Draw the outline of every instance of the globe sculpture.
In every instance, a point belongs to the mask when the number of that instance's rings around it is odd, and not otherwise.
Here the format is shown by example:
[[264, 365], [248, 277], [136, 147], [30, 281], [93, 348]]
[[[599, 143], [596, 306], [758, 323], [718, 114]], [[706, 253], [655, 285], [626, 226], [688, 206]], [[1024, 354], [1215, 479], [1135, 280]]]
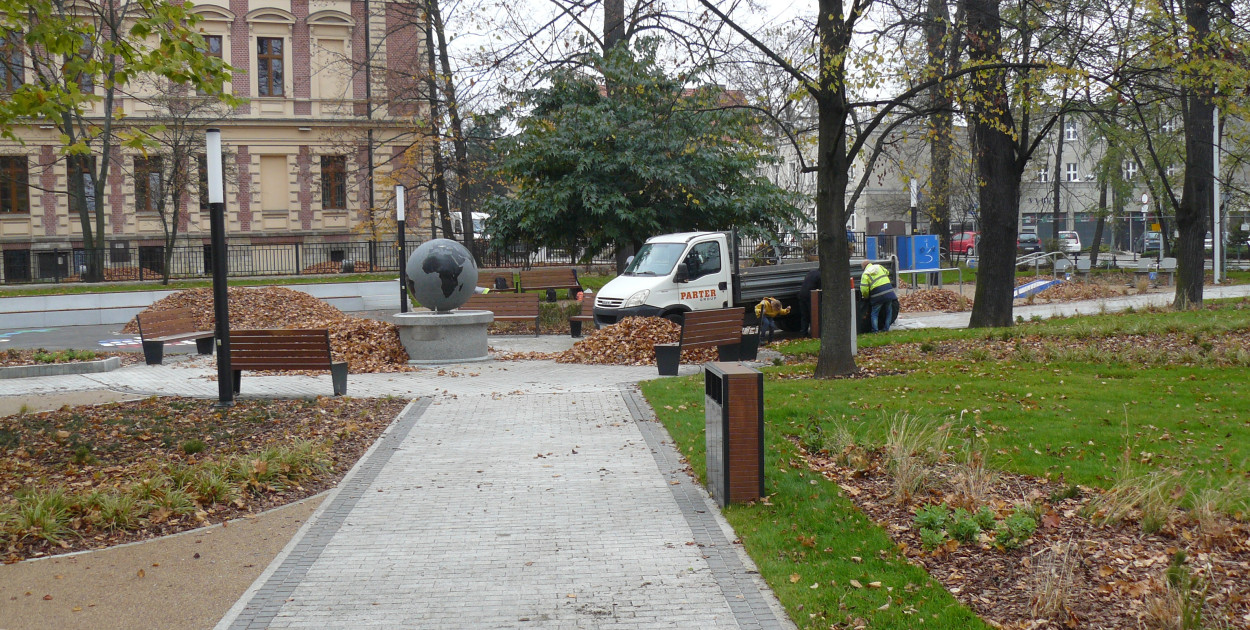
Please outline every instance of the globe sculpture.
[[472, 255], [461, 243], [447, 239], [433, 239], [419, 246], [408, 259], [406, 266], [410, 292], [421, 305], [440, 313], [450, 311], [461, 306], [473, 295], [478, 278], [478, 271]]

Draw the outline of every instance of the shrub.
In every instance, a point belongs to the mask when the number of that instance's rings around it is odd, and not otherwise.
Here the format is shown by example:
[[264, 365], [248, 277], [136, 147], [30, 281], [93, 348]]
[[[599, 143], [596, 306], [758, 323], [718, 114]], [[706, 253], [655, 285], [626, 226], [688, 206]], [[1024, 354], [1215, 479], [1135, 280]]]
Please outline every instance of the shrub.
[[192, 455], [200, 453], [205, 450], [207, 445], [204, 441], [197, 439], [191, 439], [184, 441], [181, 445], [181, 450], [188, 455]]
[[981, 529], [987, 532], [994, 530], [996, 523], [996, 517], [993, 511], [987, 506], [983, 506], [976, 511], [973, 518]]
[[997, 524], [995, 535], [995, 545], [1004, 550], [1012, 550], [1021, 547], [1036, 530], [1037, 526], [1036, 520], [1021, 509], [1017, 508], [1012, 514]]
[[981, 527], [974, 518], [973, 514], [962, 508], [956, 508], [948, 522], [947, 530], [951, 537], [963, 543], [971, 543], [977, 540], [981, 531]]
[[888, 467], [894, 487], [894, 500], [901, 504], [907, 503], [921, 490], [927, 486], [932, 472], [931, 465], [943, 458], [949, 435], [949, 425], [939, 425], [921, 420], [906, 413], [899, 413], [891, 422], [890, 431], [884, 447]]
[[921, 528], [920, 535], [922, 548], [927, 551], [932, 551], [944, 545], [947, 541], [947, 537], [944, 530], [935, 530], [927, 528]]
[[139, 519], [145, 511], [142, 505], [138, 503], [131, 494], [110, 491], [94, 493], [88, 497], [87, 501], [92, 508], [92, 521], [99, 527], [111, 530], [132, 528], [137, 524]]
[[225, 503], [237, 497], [237, 488], [231, 484], [227, 476], [216, 470], [206, 468], [199, 471], [194, 477], [191, 483], [191, 491], [195, 493], [204, 504]]
[[913, 520], [917, 528], [924, 529], [928, 529], [938, 531], [945, 529], [950, 515], [950, 510], [948, 506], [944, 504], [931, 504], [918, 509]]
[[72, 533], [70, 526], [72, 501], [60, 488], [47, 492], [20, 493], [17, 498], [17, 504], [15, 513], [11, 520], [15, 533], [21, 538], [38, 538], [56, 544], [64, 537]]

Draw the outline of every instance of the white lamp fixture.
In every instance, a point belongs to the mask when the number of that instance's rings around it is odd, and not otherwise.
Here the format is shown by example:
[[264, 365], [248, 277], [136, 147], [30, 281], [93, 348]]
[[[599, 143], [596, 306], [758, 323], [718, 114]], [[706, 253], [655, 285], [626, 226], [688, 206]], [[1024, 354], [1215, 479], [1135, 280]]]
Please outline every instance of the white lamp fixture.
[[222, 174], [222, 161], [221, 134], [219, 129], [208, 129], [206, 133], [206, 143], [208, 203], [224, 203], [224, 186]]
[[401, 185], [395, 185], [396, 216], [399, 221], [405, 221], [405, 196], [404, 187]]

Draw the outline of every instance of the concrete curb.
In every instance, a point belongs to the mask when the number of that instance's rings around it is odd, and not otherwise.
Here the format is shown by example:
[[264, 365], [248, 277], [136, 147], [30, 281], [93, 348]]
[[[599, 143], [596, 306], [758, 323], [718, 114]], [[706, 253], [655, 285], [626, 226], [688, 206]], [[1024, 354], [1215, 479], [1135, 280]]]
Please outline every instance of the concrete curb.
[[0, 379], [5, 379], [98, 373], [119, 369], [122, 365], [120, 357], [110, 357], [102, 360], [82, 362], [0, 367]]

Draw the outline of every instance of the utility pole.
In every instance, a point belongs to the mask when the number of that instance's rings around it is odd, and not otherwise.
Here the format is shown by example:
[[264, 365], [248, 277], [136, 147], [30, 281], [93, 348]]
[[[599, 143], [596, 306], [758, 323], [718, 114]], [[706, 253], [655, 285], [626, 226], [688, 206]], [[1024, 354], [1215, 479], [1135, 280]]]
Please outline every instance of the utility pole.
[[227, 247], [225, 237], [224, 204], [224, 186], [222, 171], [221, 133], [219, 129], [207, 129], [206, 134], [206, 163], [210, 218], [210, 241], [213, 284], [215, 327], [215, 338], [217, 357], [219, 400], [214, 406], [225, 407], [233, 405], [233, 378], [231, 367], [227, 274]]

